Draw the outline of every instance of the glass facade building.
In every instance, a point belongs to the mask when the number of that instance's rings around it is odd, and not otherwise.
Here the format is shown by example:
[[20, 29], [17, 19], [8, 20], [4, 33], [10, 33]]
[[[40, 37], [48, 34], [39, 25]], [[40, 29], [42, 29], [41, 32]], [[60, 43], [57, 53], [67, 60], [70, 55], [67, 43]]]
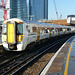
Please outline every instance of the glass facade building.
[[29, 0], [29, 19], [32, 20], [36, 21], [39, 20], [48, 19], [48, 0]]
[[28, 10], [27, 5], [27, 0], [8, 0], [7, 4], [7, 8], [10, 8], [12, 10], [8, 10], [7, 12], [7, 16], [8, 20], [10, 18], [19, 18], [24, 20], [28, 20], [28, 12], [27, 8]]

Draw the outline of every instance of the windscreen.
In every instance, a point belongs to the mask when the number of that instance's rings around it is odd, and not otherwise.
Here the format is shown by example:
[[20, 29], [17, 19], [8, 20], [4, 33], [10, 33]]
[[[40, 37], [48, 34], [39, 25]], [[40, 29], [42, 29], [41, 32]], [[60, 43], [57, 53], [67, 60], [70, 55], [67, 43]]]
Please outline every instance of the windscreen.
[[23, 25], [22, 24], [18, 24], [17, 27], [17, 34], [23, 34]]
[[6, 33], [6, 26], [4, 25], [3, 24], [2, 33]]

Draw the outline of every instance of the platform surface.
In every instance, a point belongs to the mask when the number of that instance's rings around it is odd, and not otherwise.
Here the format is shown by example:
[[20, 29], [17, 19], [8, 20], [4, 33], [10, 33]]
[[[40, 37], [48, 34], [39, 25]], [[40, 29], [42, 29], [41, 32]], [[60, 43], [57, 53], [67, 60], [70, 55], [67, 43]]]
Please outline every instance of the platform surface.
[[75, 38], [74, 38], [70, 46], [69, 51], [67, 55], [67, 58], [65, 62], [64, 74], [62, 75], [75, 75]]
[[[53, 61], [53, 63], [50, 59], [50, 61], [46, 67], [45, 66], [44, 72], [41, 73], [41, 75], [75, 75], [75, 36], [72, 37], [64, 44], [60, 50], [60, 51], [57, 55]], [[50, 63], [51, 65], [49, 65]], [[51, 64], [51, 63], [52, 63], [53, 64]], [[48, 70], [47, 71], [47, 69], [48, 69]], [[46, 71], [46, 72], [45, 73], [45, 71]]]

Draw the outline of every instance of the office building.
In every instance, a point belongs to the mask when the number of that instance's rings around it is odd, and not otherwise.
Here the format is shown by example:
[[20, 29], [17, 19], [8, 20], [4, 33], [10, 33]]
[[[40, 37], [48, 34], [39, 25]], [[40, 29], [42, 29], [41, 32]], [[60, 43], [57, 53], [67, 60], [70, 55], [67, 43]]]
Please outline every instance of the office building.
[[28, 20], [28, 12], [27, 8], [28, 10], [27, 5], [27, 0], [8, 0], [7, 4], [7, 8], [10, 8], [12, 10], [8, 10], [7, 12], [7, 16], [8, 20], [10, 18], [19, 18], [24, 20]]
[[48, 0], [29, 0], [29, 19], [32, 20], [36, 21], [39, 20], [48, 19]]

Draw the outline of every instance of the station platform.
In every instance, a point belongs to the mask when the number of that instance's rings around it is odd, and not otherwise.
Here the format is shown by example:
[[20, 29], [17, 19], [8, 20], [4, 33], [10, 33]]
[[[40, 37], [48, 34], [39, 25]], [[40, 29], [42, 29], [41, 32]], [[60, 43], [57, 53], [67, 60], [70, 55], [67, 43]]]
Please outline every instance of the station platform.
[[41, 73], [40, 75], [75, 75], [75, 36], [72, 37], [63, 44], [62, 46], [55, 54], [49, 62]]

